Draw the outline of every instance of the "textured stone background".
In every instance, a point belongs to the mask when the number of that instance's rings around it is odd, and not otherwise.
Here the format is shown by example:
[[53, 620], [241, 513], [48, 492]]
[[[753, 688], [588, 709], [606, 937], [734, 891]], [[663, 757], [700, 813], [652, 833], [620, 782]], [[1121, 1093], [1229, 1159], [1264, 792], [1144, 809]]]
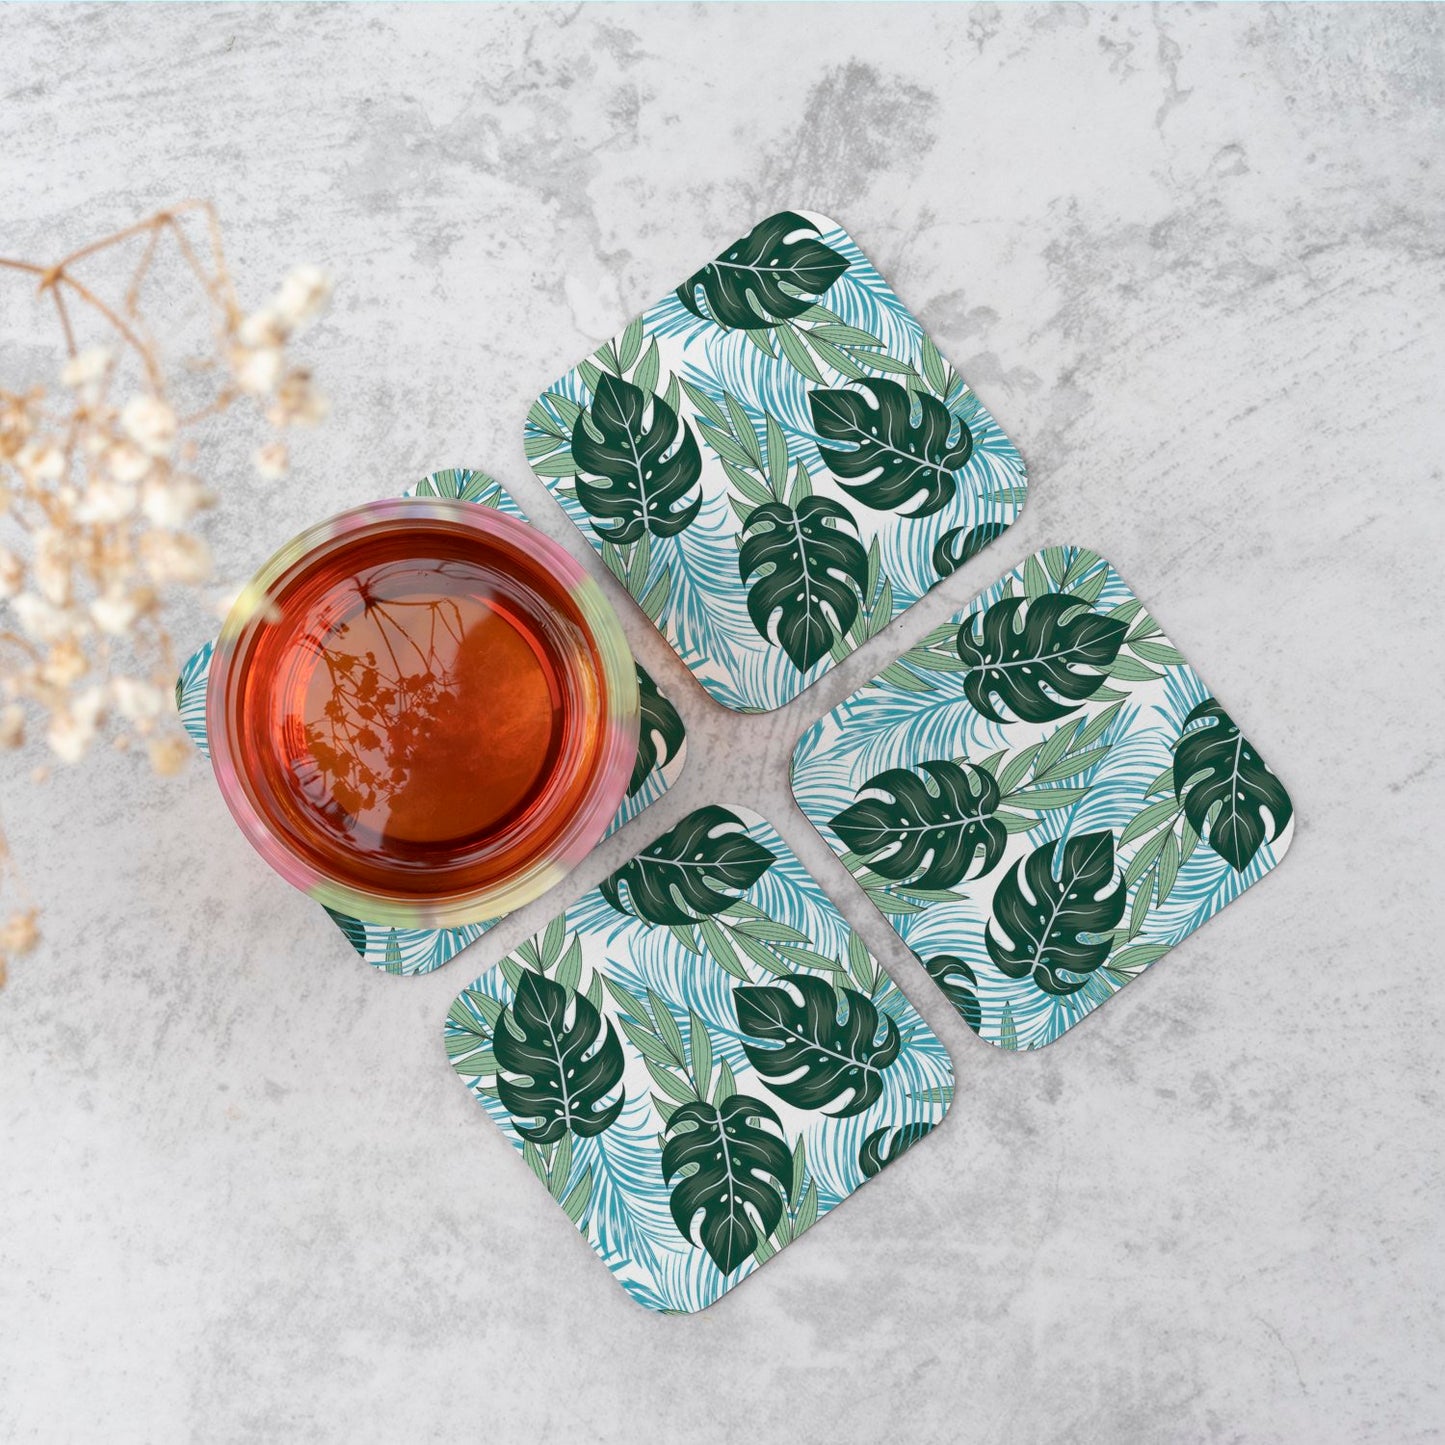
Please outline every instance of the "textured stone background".
[[[687, 782], [591, 860], [577, 891], [702, 800], [758, 805], [807, 859], [955, 1053], [960, 1099], [939, 1134], [708, 1314], [654, 1318], [627, 1301], [450, 1074], [439, 1032], [452, 993], [551, 914], [543, 901], [436, 976], [395, 981], [361, 968], [319, 912], [268, 874], [232, 826], [204, 768], [166, 786], [113, 757], [35, 789], [6, 761], [6, 818], [46, 915], [49, 940], [0, 997], [0, 1440], [539, 1440], [1402, 1441], [1440, 1438], [1442, 1321], [1440, 1030], [1442, 590], [1442, 12], [1439, 8], [618, 7], [6, 9], [0, 12], [0, 249], [45, 257], [191, 192], [216, 199], [253, 302], [296, 260], [324, 262], [339, 278], [335, 306], [306, 348], [337, 406], [285, 485], [257, 484], [221, 438], [226, 504], [209, 525], [224, 570], [241, 574], [305, 523], [443, 464], [481, 465], [537, 501], [519, 439], [528, 400], [557, 373], [760, 215], [790, 204], [828, 211], [851, 229], [1022, 446], [1035, 488], [1020, 525], [912, 614], [783, 712], [742, 722], [714, 708], [630, 614], [640, 653], [680, 692], [693, 738]], [[1078, 1031], [1038, 1056], [1007, 1057], [974, 1040], [793, 809], [784, 764], [799, 729], [1028, 551], [1059, 540], [1093, 544], [1115, 561], [1279, 771], [1298, 803], [1299, 836], [1284, 866]], [[554, 508], [548, 529], [592, 557]]]

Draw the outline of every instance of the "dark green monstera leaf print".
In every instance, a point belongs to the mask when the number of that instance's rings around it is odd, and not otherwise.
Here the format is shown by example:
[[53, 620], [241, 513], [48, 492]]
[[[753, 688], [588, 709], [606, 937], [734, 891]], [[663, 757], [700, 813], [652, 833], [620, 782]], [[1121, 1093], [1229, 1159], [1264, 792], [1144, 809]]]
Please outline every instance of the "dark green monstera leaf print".
[[880, 797], [863, 797], [831, 819], [831, 826], [849, 850], [864, 858], [875, 872], [892, 881], [912, 883], [923, 888], [951, 888], [968, 877], [986, 875], [1001, 859], [1009, 837], [1004, 823], [994, 816], [1000, 801], [999, 786], [989, 771], [970, 765], [940, 760], [918, 764], [926, 778], [906, 769], [889, 769], [867, 780], [857, 792], [884, 794]]
[[[679, 1233], [691, 1243], [700, 1243], [723, 1274], [738, 1268], [778, 1226], [783, 1216], [784, 1194], [792, 1169], [792, 1154], [781, 1133], [781, 1122], [767, 1103], [736, 1093], [717, 1106], [700, 1100], [685, 1104], [671, 1115], [661, 1160], [664, 1182], [670, 1184], [675, 1176], [682, 1175], [670, 1196], [670, 1210]], [[701, 1228], [695, 1236], [694, 1224], [701, 1211]], [[776, 1127], [779, 1134], [760, 1127], [763, 1122]]]
[[993, 522], [978, 525], [966, 530], [962, 527], [950, 529], [941, 534], [933, 548], [931, 558], [934, 569], [940, 577], [946, 577], [959, 569], [1007, 530], [1007, 523]]
[[858, 616], [861, 594], [868, 586], [868, 558], [863, 545], [842, 524], [857, 528], [848, 511], [836, 502], [816, 495], [803, 498], [795, 509], [780, 501], [767, 503], [748, 513], [738, 559], [739, 575], [745, 586], [752, 575], [758, 574], [748, 593], [748, 613], [759, 635], [769, 640], [772, 618], [777, 615], [777, 641], [795, 667], [803, 672], [828, 655], [834, 641], [845, 635]]
[[798, 1108], [814, 1110], [849, 1096], [843, 1107], [826, 1111], [830, 1117], [848, 1117], [865, 1111], [882, 1095], [882, 1072], [897, 1059], [902, 1044], [897, 1026], [889, 1015], [882, 1015], [883, 1037], [878, 1039], [880, 1013], [869, 999], [851, 988], [841, 990], [848, 1014], [841, 1023], [838, 1018], [839, 998], [827, 981], [800, 973], [787, 981], [802, 996], [800, 1004], [785, 987], [745, 985], [734, 988], [734, 998], [745, 1054], [773, 1093]]
[[[503, 1011], [493, 1032], [492, 1045], [498, 1068], [496, 1094], [511, 1114], [518, 1134], [536, 1144], [552, 1144], [570, 1132], [580, 1137], [596, 1136], [614, 1124], [625, 1103], [625, 1090], [606, 1106], [602, 1101], [621, 1081], [625, 1064], [621, 1046], [610, 1020], [603, 1036], [601, 1016], [588, 999], [533, 971], [523, 972], [512, 1004]], [[573, 1012], [570, 1026], [566, 1023], [569, 1001]]]
[[[1277, 839], [1292, 817], [1292, 804], [1286, 791], [1219, 704], [1211, 697], [1192, 710], [1174, 749], [1173, 776], [1175, 792], [1189, 823], [1208, 845], [1237, 871], [1244, 871], [1265, 841]], [[1209, 724], [1189, 732], [1190, 725], [1203, 722]]]
[[[751, 330], [763, 329], [803, 316], [848, 268], [850, 262], [819, 239], [818, 227], [797, 213], [783, 212], [767, 218], [689, 278], [676, 291], [679, 300], [694, 315], [724, 327]], [[707, 302], [707, 312], [699, 306], [696, 293], [700, 287]]]
[[613, 909], [659, 925], [687, 925], [728, 908], [772, 866], [776, 855], [748, 835], [742, 819], [724, 807], [709, 805], [692, 813], [604, 881], [599, 888]]
[[660, 766], [665, 766], [675, 758], [685, 739], [685, 727], [675, 707], [659, 690], [653, 678], [639, 665], [636, 669], [639, 688], [641, 713], [638, 750], [628, 787], [628, 797], [635, 795], [652, 771]]
[[[576, 480], [577, 500], [593, 520], [596, 535], [621, 546], [636, 542], [647, 532], [662, 538], [676, 535], [692, 523], [703, 503], [700, 492], [684, 505], [677, 506], [700, 480], [702, 467], [697, 441], [667, 402], [605, 371], [599, 377], [590, 406], [576, 418], [570, 448], [580, 470]], [[650, 404], [651, 420], [645, 418]]]
[[[969, 428], [937, 399], [921, 391], [912, 398], [903, 386], [885, 379], [864, 379], [857, 384], [871, 394], [872, 402], [855, 388], [810, 390], [809, 402], [821, 457], [844, 489], [866, 506], [878, 511], [897, 511], [921, 493], [917, 506], [901, 515], [917, 519], [938, 511], [953, 499], [957, 486], [954, 473], [969, 461], [973, 445]], [[912, 420], [913, 404], [919, 406], [919, 421]], [[955, 426], [959, 435], [949, 441]]]
[[1054, 875], [1057, 840], [1042, 845], [1002, 878], [993, 897], [993, 920], [984, 938], [992, 962], [1010, 979], [1031, 977], [1038, 988], [1054, 995], [1068, 995], [1083, 987], [1086, 979], [1065, 979], [1063, 972], [1084, 976], [1104, 964], [1112, 947], [1109, 935], [1123, 915], [1127, 891], [1120, 874], [1116, 879], [1114, 835], [1104, 830], [1066, 839], [1056, 879]]
[[873, 1178], [887, 1165], [893, 1162], [932, 1130], [933, 1124], [929, 1122], [917, 1122], [891, 1130], [886, 1126], [867, 1135], [860, 1149], [859, 1166], [865, 1178]]
[[971, 967], [962, 958], [944, 954], [922, 961], [927, 973], [975, 1033], [981, 1029], [981, 1007], [977, 992], [977, 979]]
[[957, 635], [957, 652], [968, 668], [962, 684], [969, 703], [982, 715], [1000, 724], [1009, 720], [994, 702], [995, 697], [1018, 718], [1035, 724], [1064, 718], [1100, 689], [1123, 644], [1128, 624], [1124, 621], [1097, 615], [1081, 600], [1061, 593], [1047, 593], [1027, 603], [1020, 597], [1006, 597], [962, 622]]

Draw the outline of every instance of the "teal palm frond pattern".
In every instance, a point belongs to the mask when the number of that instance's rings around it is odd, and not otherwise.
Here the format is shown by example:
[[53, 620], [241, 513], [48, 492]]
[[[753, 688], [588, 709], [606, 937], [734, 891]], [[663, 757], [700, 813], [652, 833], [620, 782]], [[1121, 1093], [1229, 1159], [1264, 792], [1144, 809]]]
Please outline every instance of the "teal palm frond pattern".
[[[493, 919], [454, 928], [414, 929], [366, 922], [328, 909], [324, 910], [365, 963], [392, 975], [425, 974], [442, 966], [501, 920]], [[626, 796], [607, 832], [615, 831], [666, 792], [677, 780], [684, 766], [686, 747], [685, 730], [680, 715], [640, 664], [637, 670], [643, 701], [643, 719], [638, 758]], [[526, 516], [506, 489], [487, 473], [471, 469], [447, 469], [430, 474], [404, 492], [404, 496], [457, 498], [492, 507], [525, 522]], [[206, 691], [214, 643], [207, 642], [187, 659], [176, 682], [176, 703], [183, 727], [204, 758], [209, 756], [206, 729]]]
[[523, 438], [530, 465], [714, 699], [735, 711], [765, 711], [784, 705], [1012, 524], [1025, 499], [1025, 467], [1015, 447], [848, 234], [821, 214], [785, 212], [766, 218], [548, 389], [530, 409]]
[[447, 1054], [462, 1081], [631, 1297], [653, 1311], [694, 1312], [713, 1303], [937, 1125], [953, 1096], [953, 1068], [944, 1048], [772, 828], [755, 814], [711, 805], [690, 815], [457, 996], [444, 1025]]
[[1086, 549], [1057, 546], [1032, 556], [811, 728], [795, 746], [791, 782], [797, 802], [972, 1028], [986, 1040], [1007, 1049], [1031, 1049], [1056, 1040], [1278, 864], [1294, 835], [1293, 805], [1283, 786], [1110, 564]]

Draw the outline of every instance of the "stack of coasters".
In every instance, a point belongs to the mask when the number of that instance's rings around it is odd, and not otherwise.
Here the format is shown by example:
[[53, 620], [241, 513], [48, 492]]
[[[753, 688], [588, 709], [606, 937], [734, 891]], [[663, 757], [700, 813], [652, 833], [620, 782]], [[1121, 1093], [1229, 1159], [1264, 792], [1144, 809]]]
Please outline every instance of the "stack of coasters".
[[[623, 803], [607, 832], [613, 832], [676, 784], [686, 757], [685, 728], [679, 714], [640, 663], [637, 668], [642, 710], [638, 754]], [[365, 962], [388, 973], [404, 975], [427, 973], [441, 966], [499, 922], [498, 918], [453, 928], [431, 929], [405, 928], [369, 923], [326, 908], [327, 913]], [[458, 498], [493, 508], [526, 522], [526, 516], [508, 492], [486, 473], [468, 469], [450, 469], [432, 473], [405, 491], [405, 496]], [[206, 691], [213, 646], [208, 642], [186, 661], [176, 684], [176, 700], [183, 726], [203, 756], [209, 756], [206, 729]]]
[[1025, 472], [1017, 450], [846, 231], [821, 214], [783, 212], [766, 218], [548, 389], [531, 408], [524, 438], [530, 465], [714, 699], [733, 710], [762, 711], [782, 706], [886, 625], [1015, 520], [1025, 498]]
[[1276, 866], [1293, 832], [1291, 798], [1252, 745], [1109, 564], [1085, 548], [1055, 547], [1036, 554], [809, 730], [795, 748], [791, 785], [801, 807], [976, 1032], [1004, 1049], [1032, 1048], [1055, 1040]]
[[449, 1058], [466, 1085], [632, 1298], [651, 1310], [691, 1313], [709, 1306], [930, 1131], [943, 1116], [954, 1092], [952, 1063], [942, 1045], [769, 824], [745, 810], [709, 806], [693, 812], [459, 995], [444, 1031]]

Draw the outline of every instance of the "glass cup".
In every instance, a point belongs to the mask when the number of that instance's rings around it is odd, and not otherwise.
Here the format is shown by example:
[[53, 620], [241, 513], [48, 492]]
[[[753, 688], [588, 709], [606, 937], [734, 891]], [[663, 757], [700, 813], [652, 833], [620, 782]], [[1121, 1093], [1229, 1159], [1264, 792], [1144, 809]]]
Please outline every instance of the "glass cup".
[[330, 909], [368, 921], [411, 927], [453, 926], [498, 917], [534, 899], [566, 875], [600, 840], [623, 800], [638, 746], [639, 699], [634, 662], [615, 613], [598, 586], [569, 554], [533, 527], [490, 508], [452, 499], [395, 499], [356, 508], [309, 529], [281, 549], [242, 592], [226, 621], [213, 657], [206, 698], [212, 761], [224, 799], [247, 837], [275, 871]]

